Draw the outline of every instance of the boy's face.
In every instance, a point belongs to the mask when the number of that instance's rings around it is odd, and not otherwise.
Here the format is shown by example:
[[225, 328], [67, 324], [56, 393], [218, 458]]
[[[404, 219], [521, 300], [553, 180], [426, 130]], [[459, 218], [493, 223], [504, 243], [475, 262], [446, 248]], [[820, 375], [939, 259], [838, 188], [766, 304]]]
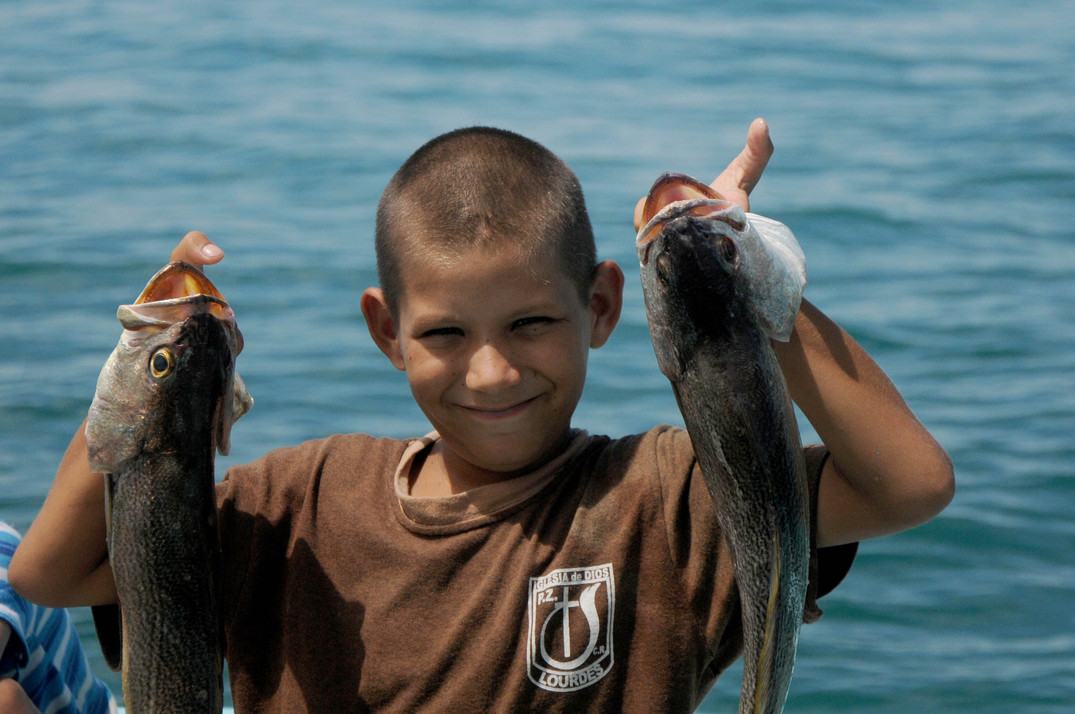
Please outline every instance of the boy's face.
[[479, 248], [440, 260], [413, 260], [405, 266], [398, 318], [390, 328], [392, 334], [379, 337], [371, 320], [373, 336], [395, 365], [406, 372], [414, 398], [443, 439], [445, 467], [479, 482], [490, 482], [534, 468], [558, 454], [584, 386], [589, 348], [603, 345], [618, 317], [623, 274], [611, 262], [600, 265], [590, 301], [585, 303], [555, 261], [525, 260], [511, 245], [492, 252]]

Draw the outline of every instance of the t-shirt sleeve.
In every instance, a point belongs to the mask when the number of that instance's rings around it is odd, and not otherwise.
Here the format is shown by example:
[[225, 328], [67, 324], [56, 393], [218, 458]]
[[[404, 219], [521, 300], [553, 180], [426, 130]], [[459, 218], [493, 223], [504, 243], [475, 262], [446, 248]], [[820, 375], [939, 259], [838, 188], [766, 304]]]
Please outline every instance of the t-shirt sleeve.
[[804, 622], [813, 622], [820, 618], [822, 611], [817, 605], [817, 599], [831, 592], [845, 577], [849, 571], [857, 553], [858, 542], [824, 548], [817, 548], [817, 531], [819, 492], [820, 480], [824, 465], [830, 456], [827, 448], [822, 445], [812, 445], [804, 449], [810, 501], [811, 524], [810, 528], [811, 548], [810, 581], [804, 618]]

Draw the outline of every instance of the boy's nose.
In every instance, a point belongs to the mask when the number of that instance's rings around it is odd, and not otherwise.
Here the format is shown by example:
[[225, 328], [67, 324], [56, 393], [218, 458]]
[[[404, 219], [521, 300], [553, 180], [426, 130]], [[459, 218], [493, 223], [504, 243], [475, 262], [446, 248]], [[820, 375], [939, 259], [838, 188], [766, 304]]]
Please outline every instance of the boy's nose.
[[495, 344], [491, 342], [486, 342], [476, 349], [470, 359], [466, 380], [467, 388], [477, 391], [487, 391], [517, 384], [521, 378], [520, 372], [505, 352]]

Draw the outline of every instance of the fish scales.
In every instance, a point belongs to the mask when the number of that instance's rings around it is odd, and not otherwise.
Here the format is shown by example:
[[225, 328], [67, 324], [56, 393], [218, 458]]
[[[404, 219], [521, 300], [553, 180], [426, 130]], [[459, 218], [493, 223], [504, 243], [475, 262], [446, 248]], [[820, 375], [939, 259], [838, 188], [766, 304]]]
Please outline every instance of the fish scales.
[[109, 554], [119, 599], [121, 656], [108, 645], [114, 640], [107, 609], [95, 608], [94, 615], [107, 660], [122, 669], [124, 700], [128, 711], [162, 713], [221, 712], [223, 643], [217, 596], [220, 557], [217, 536], [214, 451], [227, 449], [230, 424], [249, 407], [250, 401], [233, 365], [242, 343], [231, 310], [204, 276], [192, 266], [172, 264], [156, 275], [137, 302], [118, 311], [126, 330], [102, 371], [86, 428], [90, 467], [105, 474]]
[[678, 174], [659, 177], [648, 197], [638, 241], [642, 282], [654, 347], [662, 372], [669, 378], [734, 561], [744, 633], [744, 665], [739, 712], [781, 712], [790, 684], [809, 576], [808, 496], [803, 455], [790, 396], [769, 338], [787, 339], [799, 304], [805, 273], [793, 258], [790, 271], [783, 258], [770, 260], [746, 214], [704, 185]]

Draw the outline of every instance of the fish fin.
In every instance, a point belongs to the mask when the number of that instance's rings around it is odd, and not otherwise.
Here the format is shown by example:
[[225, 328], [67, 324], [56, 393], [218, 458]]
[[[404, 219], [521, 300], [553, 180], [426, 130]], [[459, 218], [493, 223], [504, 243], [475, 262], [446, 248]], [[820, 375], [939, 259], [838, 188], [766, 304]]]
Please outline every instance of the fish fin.
[[232, 389], [221, 397], [215, 418], [216, 430], [215, 434], [217, 449], [220, 454], [227, 455], [230, 450], [230, 432], [234, 423], [252, 408], [254, 401], [246, 388], [245, 383], [238, 373], [232, 373]]
[[122, 620], [120, 607], [117, 603], [108, 605], [99, 605], [91, 607], [96, 632], [104, 658], [108, 666], [114, 671], [121, 671], [123, 649]]
[[115, 480], [114, 474], [103, 473], [104, 483], [105, 520], [106, 530], [106, 544], [108, 552], [111, 553], [112, 531], [112, 515], [113, 495]]
[[758, 656], [754, 702], [754, 712], [768, 711], [767, 706], [771, 696], [772, 675], [775, 667], [777, 623], [780, 617], [779, 604], [781, 562], [780, 557], [780, 532], [774, 532], [774, 546], [772, 551], [775, 556], [770, 572], [771, 584], [767, 605], [762, 648]]
[[249, 393], [241, 376], [237, 373], [233, 375], [232, 405], [232, 415], [233, 421], [236, 421], [248, 412], [252, 407], [254, 403], [254, 399]]
[[766, 254], [771, 261], [772, 274], [766, 278], [780, 289], [770, 290], [759, 298], [759, 316], [769, 336], [784, 343], [790, 339], [807, 280], [805, 255], [793, 233], [785, 224], [757, 214], [747, 213], [748, 219], [760, 238]]

